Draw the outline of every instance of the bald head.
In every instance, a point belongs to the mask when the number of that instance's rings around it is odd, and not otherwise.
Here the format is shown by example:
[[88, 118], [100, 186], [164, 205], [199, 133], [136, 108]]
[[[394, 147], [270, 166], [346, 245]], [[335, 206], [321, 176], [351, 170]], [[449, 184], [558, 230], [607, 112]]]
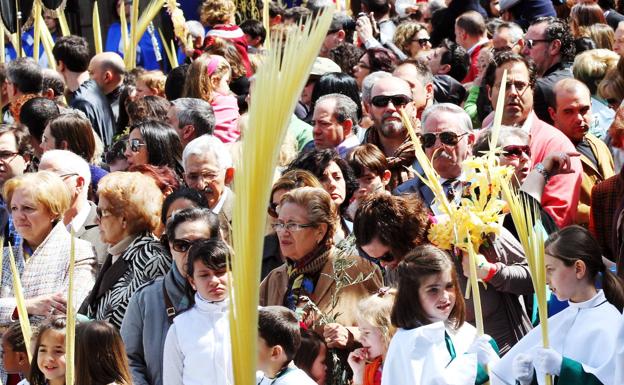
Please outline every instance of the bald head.
[[591, 95], [589, 90], [585, 84], [575, 79], [564, 79], [557, 82], [553, 90], [555, 95], [555, 107], [549, 107], [549, 112], [554, 122], [554, 126], [565, 134], [570, 140], [575, 145], [582, 141], [589, 130], [593, 122], [593, 116], [591, 108]]
[[124, 79], [125, 69], [125, 65], [121, 56], [114, 52], [103, 52], [95, 55], [91, 60], [89, 66], [89, 72], [91, 79], [95, 80], [99, 86], [105, 95], [111, 92], [121, 85]]
[[578, 80], [573, 78], [567, 78], [561, 80], [556, 83], [553, 89], [553, 92], [555, 96], [555, 109], [564, 105], [558, 100], [565, 95], [574, 94], [586, 101], [591, 103], [591, 94], [589, 88], [585, 84]]
[[374, 85], [371, 90], [371, 99], [378, 95], [391, 95], [398, 94], [411, 95], [411, 91], [410, 86], [408, 82], [398, 77], [392, 76], [393, 77], [383, 78], [378, 80]]

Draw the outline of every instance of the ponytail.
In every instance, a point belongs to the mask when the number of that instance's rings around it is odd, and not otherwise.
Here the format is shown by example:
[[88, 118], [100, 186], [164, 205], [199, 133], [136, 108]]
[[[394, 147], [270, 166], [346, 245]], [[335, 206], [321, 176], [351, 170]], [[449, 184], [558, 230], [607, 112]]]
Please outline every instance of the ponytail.
[[605, 269], [602, 275], [602, 285], [603, 289], [606, 299], [622, 313], [624, 306], [624, 282], [616, 275], [608, 269]]

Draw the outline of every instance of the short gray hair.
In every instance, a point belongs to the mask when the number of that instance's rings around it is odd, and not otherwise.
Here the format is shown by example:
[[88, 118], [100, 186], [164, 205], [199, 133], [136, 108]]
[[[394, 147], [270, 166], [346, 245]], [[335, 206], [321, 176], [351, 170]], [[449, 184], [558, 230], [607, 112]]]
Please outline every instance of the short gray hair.
[[342, 94], [336, 93], [321, 96], [316, 102], [317, 107], [320, 102], [327, 100], [331, 100], [335, 101], [335, 107], [333, 115], [340, 124], [347, 120], [351, 120], [355, 126], [358, 122], [357, 113], [357, 104], [350, 98]]
[[39, 164], [43, 164], [47, 162], [52, 162], [61, 167], [57, 172], [61, 174], [69, 174], [76, 173], [84, 179], [87, 186], [91, 184], [91, 173], [89, 165], [82, 157], [68, 150], [50, 150], [43, 153]]
[[372, 89], [376, 82], [381, 79], [392, 77], [392, 74], [384, 71], [378, 71], [371, 73], [364, 78], [362, 84], [362, 93], [361, 97], [362, 101], [366, 103], [370, 103], [371, 99]]
[[213, 133], [216, 122], [213, 109], [211, 105], [203, 99], [193, 98], [179, 98], [172, 101], [179, 122], [178, 125], [178, 129], [187, 125], [192, 125], [195, 129], [197, 137], [206, 134], [212, 135]]
[[439, 103], [431, 106], [424, 110], [421, 117], [421, 124], [424, 130], [427, 120], [433, 115], [438, 114], [441, 112], [453, 113], [454, 114], [459, 115], [458, 123], [463, 131], [468, 133], [472, 133], [473, 129], [472, 123], [469, 115], [460, 107], [454, 104], [450, 103]]
[[188, 143], [188, 144], [184, 149], [182, 157], [183, 165], [186, 173], [186, 165], [187, 161], [190, 156], [200, 156], [209, 153], [214, 154], [219, 168], [223, 170], [233, 167], [233, 161], [230, 152], [220, 139], [212, 135], [203, 135]]
[[501, 29], [505, 28], [509, 29], [511, 40], [512, 38], [512, 43], [515, 44], [520, 40], [523, 38], [524, 33], [522, 29], [518, 24], [511, 22], [503, 22], [496, 27], [496, 32], [499, 33]]

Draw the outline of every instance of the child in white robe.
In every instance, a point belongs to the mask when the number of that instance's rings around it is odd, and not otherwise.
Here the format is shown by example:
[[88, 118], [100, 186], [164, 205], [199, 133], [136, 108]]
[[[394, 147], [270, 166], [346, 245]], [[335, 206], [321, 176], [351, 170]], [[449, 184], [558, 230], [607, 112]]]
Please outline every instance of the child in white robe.
[[[498, 364], [492, 367], [492, 384], [545, 384], [546, 374], [555, 376], [554, 384], [577, 385], [608, 385], [623, 384], [622, 379], [615, 380], [617, 354], [624, 341], [624, 320], [621, 313], [624, 303], [624, 290], [621, 282], [604, 264], [598, 243], [587, 230], [579, 226], [569, 226], [550, 236], [545, 245], [545, 263], [547, 284], [560, 301], [569, 301], [569, 307], [548, 319], [549, 348], [542, 348], [542, 327], [538, 326], [517, 343]], [[602, 275], [602, 291], [595, 288], [598, 275]]]
[[176, 317], [168, 332], [165, 342], [163, 364], [163, 383], [169, 385], [202, 385], [207, 384], [234, 385], [232, 367], [228, 307], [228, 282], [227, 261], [231, 260], [230, 248], [221, 240], [212, 239], [195, 243], [189, 250], [187, 265], [187, 278], [190, 285], [196, 292], [194, 297], [195, 303], [192, 308]]
[[383, 369], [382, 385], [464, 385], [483, 384], [489, 379], [484, 366], [490, 365], [498, 360], [496, 345], [488, 335], [478, 337], [474, 327], [465, 322], [465, 307], [462, 294], [459, 288], [455, 266], [447, 253], [431, 245], [422, 245], [411, 251], [397, 267], [398, 279], [398, 289], [391, 315], [392, 322], [398, 329], [391, 341]]

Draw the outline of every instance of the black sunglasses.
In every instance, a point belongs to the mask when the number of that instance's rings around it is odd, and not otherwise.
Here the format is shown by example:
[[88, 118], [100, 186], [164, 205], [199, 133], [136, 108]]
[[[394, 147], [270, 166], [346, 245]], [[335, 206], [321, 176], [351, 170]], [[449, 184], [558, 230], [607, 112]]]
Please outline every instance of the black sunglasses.
[[519, 158], [523, 155], [521, 154], [526, 154], [529, 158], [531, 155], [530, 147], [527, 145], [511, 145], [503, 147], [503, 155], [509, 158]]
[[371, 104], [377, 107], [387, 107], [390, 101], [396, 107], [404, 106], [413, 100], [408, 96], [398, 94], [400, 95], [380, 95], [376, 96], [371, 99]]
[[358, 246], [357, 249], [358, 253], [364, 258], [369, 260], [373, 262], [382, 262], [389, 263], [395, 260], [395, 258], [391, 252], [389, 251], [385, 253], [385, 254], [378, 258], [370, 256], [370, 255], [363, 250], [363, 248]]
[[459, 141], [463, 136], [468, 135], [468, 133], [466, 133], [459, 135], [453, 132], [447, 131], [437, 133], [428, 133], [421, 135], [421, 141], [424, 148], [430, 148], [434, 146], [438, 137], [439, 137], [441, 143], [446, 145], [453, 146], [457, 145]]
[[418, 43], [422, 46], [424, 46], [431, 41], [430, 40], [429, 38], [420, 38], [416, 40], [418, 41]]
[[176, 252], [184, 253], [188, 251], [192, 245], [198, 241], [204, 240], [202, 239], [198, 239], [191, 241], [184, 239], [175, 239], [171, 242], [173, 250], [178, 251]]
[[131, 139], [129, 142], [131, 151], [137, 153], [135, 152], [139, 152], [141, 146], [145, 146], [146, 144], [141, 142], [140, 139]]

